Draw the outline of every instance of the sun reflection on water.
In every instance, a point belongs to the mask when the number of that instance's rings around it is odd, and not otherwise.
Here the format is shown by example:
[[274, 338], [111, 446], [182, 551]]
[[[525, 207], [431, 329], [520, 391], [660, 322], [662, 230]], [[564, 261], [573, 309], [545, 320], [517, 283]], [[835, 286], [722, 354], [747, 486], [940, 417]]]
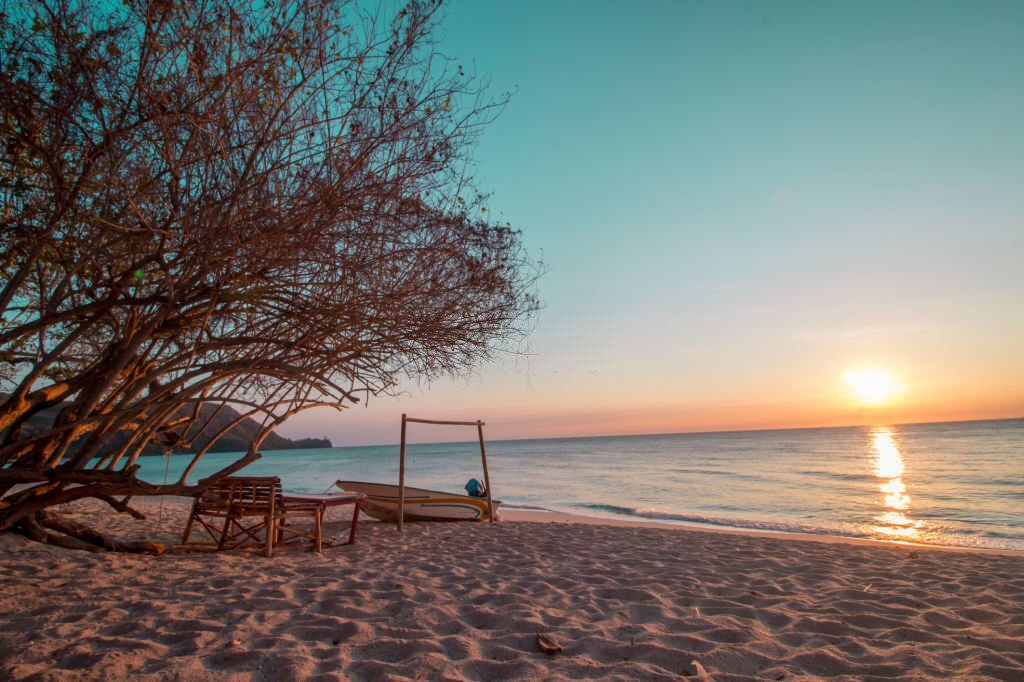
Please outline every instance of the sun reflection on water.
[[871, 434], [874, 457], [873, 463], [875, 476], [886, 480], [878, 485], [880, 490], [884, 495], [884, 511], [874, 519], [879, 523], [872, 528], [878, 533], [890, 537], [911, 540], [917, 539], [925, 522], [912, 519], [906, 513], [910, 510], [911, 499], [902, 480], [905, 469], [904, 461], [897, 444], [893, 430], [887, 427], [876, 427]]

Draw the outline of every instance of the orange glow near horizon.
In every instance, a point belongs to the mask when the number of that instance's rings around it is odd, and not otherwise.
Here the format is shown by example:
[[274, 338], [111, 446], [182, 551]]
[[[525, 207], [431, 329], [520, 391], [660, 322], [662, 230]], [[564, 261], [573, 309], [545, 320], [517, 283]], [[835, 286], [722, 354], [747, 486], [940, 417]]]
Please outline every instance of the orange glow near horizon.
[[[398, 440], [397, 424], [403, 412], [443, 419], [483, 418], [488, 424], [488, 437], [497, 440], [528, 438], [553, 438], [851, 426], [884, 426], [915, 423], [1024, 418], [1024, 384], [1010, 376], [967, 381], [957, 377], [948, 378], [901, 360], [901, 373], [888, 375], [903, 388], [884, 404], [869, 404], [857, 398], [843, 377], [843, 369], [857, 370], [869, 365], [845, 364], [837, 368], [832, 357], [826, 366], [806, 366], [806, 376], [794, 371], [791, 382], [784, 382], [778, 373], [772, 373], [754, 388], [733, 391], [718, 387], [713, 393], [695, 388], [689, 393], [674, 392], [686, 382], [673, 383], [673, 390], [659, 389], [664, 377], [638, 384], [625, 399], [608, 400], [609, 394], [619, 396], [623, 379], [596, 375], [571, 382], [560, 375], [536, 373], [529, 387], [517, 374], [499, 375], [479, 384], [441, 383], [394, 401], [379, 399], [367, 409], [348, 410], [340, 420], [333, 410], [312, 410], [296, 415], [278, 432], [289, 437], [327, 436], [337, 445], [395, 444]], [[866, 448], [874, 455], [870, 440]]]

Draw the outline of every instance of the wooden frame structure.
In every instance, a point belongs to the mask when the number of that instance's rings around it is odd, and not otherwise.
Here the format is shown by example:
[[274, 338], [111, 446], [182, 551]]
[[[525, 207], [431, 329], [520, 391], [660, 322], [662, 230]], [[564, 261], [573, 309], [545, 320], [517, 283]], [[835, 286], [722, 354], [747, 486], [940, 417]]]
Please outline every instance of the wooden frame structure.
[[402, 416], [400, 452], [399, 489], [399, 504], [397, 520], [397, 528], [399, 532], [403, 531], [405, 504], [405, 472], [407, 423], [416, 423], [438, 425], [475, 426], [477, 429], [484, 475], [489, 515], [489, 520], [492, 524], [496, 522], [484, 440], [483, 433], [484, 421], [459, 421], [431, 420], [408, 417], [403, 412]]

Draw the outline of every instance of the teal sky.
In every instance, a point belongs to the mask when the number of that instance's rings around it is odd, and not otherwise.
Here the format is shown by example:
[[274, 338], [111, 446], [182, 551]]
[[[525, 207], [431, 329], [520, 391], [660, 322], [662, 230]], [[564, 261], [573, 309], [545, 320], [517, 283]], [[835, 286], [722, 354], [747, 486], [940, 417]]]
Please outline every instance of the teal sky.
[[[402, 411], [420, 417], [485, 419], [491, 438], [511, 438], [1024, 416], [1024, 37], [1024, 2], [490, 2], [459, 0], [450, 4], [441, 49], [490, 78], [494, 91], [517, 89], [510, 106], [485, 133], [476, 155], [481, 188], [493, 193], [490, 210], [523, 229], [526, 246], [549, 268], [539, 285], [544, 307], [520, 356], [505, 356], [467, 379], [409, 386], [401, 399], [374, 399], [368, 409], [303, 415], [281, 430], [286, 435], [328, 435], [336, 444], [395, 443]], [[886, 371], [901, 388], [899, 398], [884, 406], [860, 405], [843, 384], [843, 373], [865, 367]], [[459, 433], [423, 432], [420, 440], [457, 439]]]

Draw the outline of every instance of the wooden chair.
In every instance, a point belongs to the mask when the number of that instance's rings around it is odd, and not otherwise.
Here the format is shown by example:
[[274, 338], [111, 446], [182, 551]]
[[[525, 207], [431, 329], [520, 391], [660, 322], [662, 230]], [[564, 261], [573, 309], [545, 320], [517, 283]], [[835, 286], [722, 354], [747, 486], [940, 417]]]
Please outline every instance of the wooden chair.
[[193, 525], [198, 524], [211, 537], [218, 550], [238, 547], [251, 540], [264, 545], [266, 557], [272, 556], [276, 525], [283, 511], [277, 503], [280, 497], [280, 480], [276, 477], [228, 477], [215, 483], [195, 499], [183, 536], [182, 544], [187, 544]]
[[[183, 535], [182, 544], [187, 544], [192, 531], [198, 526], [210, 537], [211, 542], [197, 543], [215, 545], [218, 550], [237, 548], [251, 542], [264, 545], [267, 558], [272, 556], [274, 546], [303, 538], [309, 539], [317, 552], [322, 550], [321, 530], [323, 513], [322, 505], [318, 503], [283, 503], [279, 477], [228, 477], [212, 485], [202, 494], [196, 497]], [[305, 517], [313, 521], [311, 529], [288, 525], [288, 520]]]

